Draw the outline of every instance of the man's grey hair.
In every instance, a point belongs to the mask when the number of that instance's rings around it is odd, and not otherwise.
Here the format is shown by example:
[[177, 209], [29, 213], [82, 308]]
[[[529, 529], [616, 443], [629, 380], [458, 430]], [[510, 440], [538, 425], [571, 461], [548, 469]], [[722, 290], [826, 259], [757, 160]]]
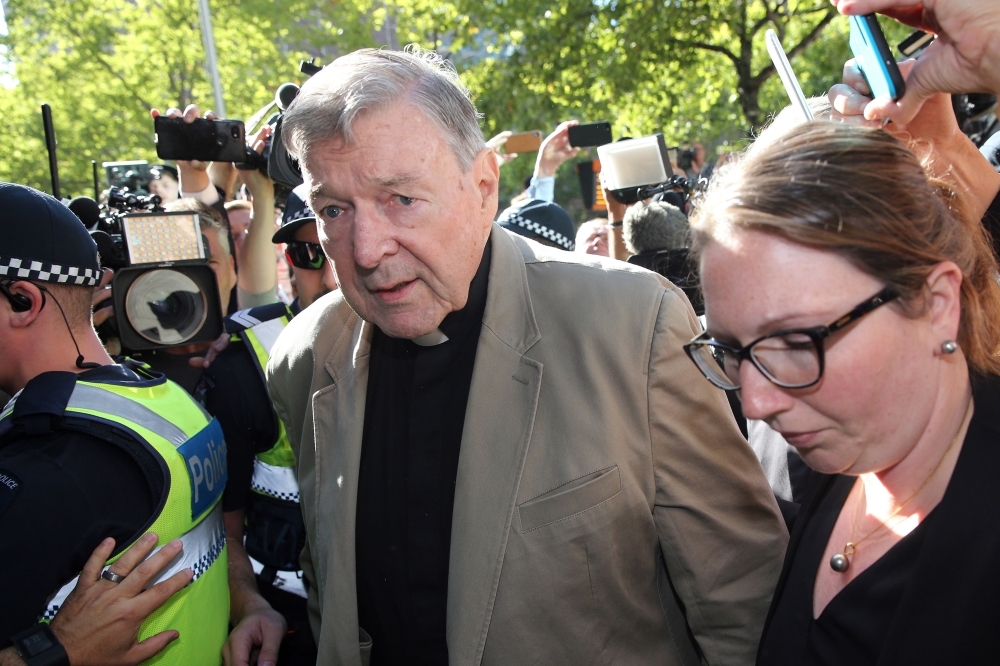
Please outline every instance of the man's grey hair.
[[628, 250], [634, 255], [651, 250], [669, 250], [687, 247], [689, 234], [687, 218], [677, 207], [663, 202], [655, 202], [647, 204], [640, 202], [627, 211], [623, 220], [623, 239]]
[[303, 85], [297, 97], [284, 113], [282, 131], [290, 154], [305, 164], [311, 146], [326, 140], [339, 139], [350, 145], [352, 141], [352, 127], [359, 117], [409, 103], [422, 111], [440, 130], [464, 172], [469, 172], [475, 157], [486, 147], [479, 124], [480, 115], [471, 100], [469, 90], [461, 81], [452, 63], [432, 51], [425, 51], [414, 45], [408, 45], [404, 51], [362, 49], [336, 59]]

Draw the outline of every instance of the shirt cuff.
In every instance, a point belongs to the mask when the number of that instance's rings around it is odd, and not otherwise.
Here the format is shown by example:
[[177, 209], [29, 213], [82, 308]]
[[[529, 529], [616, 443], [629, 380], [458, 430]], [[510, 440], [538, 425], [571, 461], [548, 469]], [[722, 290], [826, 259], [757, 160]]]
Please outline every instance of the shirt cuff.
[[532, 177], [527, 192], [529, 198], [542, 200], [550, 202], [554, 202], [554, 192], [555, 176], [547, 177]]
[[218, 202], [220, 198], [218, 191], [214, 185], [211, 183], [203, 190], [195, 193], [182, 191], [180, 193], [181, 198], [193, 198], [206, 205], [210, 206]]

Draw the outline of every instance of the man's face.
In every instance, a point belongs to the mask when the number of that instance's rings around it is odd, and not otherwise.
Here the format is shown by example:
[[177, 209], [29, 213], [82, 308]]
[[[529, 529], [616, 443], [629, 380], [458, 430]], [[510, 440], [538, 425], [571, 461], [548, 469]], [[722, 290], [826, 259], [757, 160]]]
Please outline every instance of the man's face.
[[154, 194], [160, 196], [163, 204], [177, 200], [179, 197], [179, 186], [177, 182], [171, 178], [166, 176], [150, 181], [149, 186], [150, 194]]
[[[294, 275], [296, 292], [298, 296], [300, 309], [304, 309], [324, 295], [336, 289], [338, 285], [330, 261], [325, 261], [322, 269], [315, 269], [301, 268], [290, 264]], [[293, 237], [295, 241], [320, 245], [316, 223], [305, 223], [297, 229]]]
[[364, 319], [375, 324], [389, 336], [412, 339], [434, 331], [448, 313], [465, 307], [471, 281], [478, 268], [497, 208], [498, 168], [490, 150], [485, 148], [477, 155], [469, 172], [464, 173], [437, 127], [416, 108], [404, 103], [382, 112], [359, 118], [352, 127], [354, 141], [349, 145], [336, 138], [312, 146], [303, 170], [306, 185], [311, 189], [310, 207], [318, 214], [319, 239], [333, 263], [337, 280], [349, 305]]

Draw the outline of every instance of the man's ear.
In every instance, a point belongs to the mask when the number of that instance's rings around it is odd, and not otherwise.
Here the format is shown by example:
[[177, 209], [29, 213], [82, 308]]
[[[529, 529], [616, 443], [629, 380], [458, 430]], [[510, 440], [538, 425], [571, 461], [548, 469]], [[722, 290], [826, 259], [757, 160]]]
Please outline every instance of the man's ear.
[[481, 197], [481, 209], [484, 219], [488, 218], [492, 222], [496, 215], [498, 203], [499, 175], [499, 168], [492, 149], [485, 147], [476, 157], [473, 164], [473, 177]]
[[22, 299], [27, 299], [30, 303], [29, 309], [19, 312], [13, 310], [9, 303], [7, 309], [9, 316], [9, 323], [12, 328], [26, 328], [37, 320], [45, 304], [45, 296], [42, 290], [36, 285], [30, 282], [21, 280], [11, 283], [8, 289], [11, 294]]
[[957, 265], [948, 260], [937, 265], [929, 274], [926, 281], [928, 293], [928, 315], [939, 343], [949, 340], [957, 340], [961, 313], [961, 288], [963, 277], [961, 270]]

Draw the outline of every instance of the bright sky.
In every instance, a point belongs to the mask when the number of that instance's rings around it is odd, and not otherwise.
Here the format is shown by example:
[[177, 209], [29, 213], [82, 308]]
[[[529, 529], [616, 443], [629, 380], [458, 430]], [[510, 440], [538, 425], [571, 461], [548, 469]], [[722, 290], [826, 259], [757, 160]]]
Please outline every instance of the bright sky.
[[2, 0], [0, 0], [0, 35], [7, 35], [7, 28], [5, 20], [4, 12], [4, 8]]

